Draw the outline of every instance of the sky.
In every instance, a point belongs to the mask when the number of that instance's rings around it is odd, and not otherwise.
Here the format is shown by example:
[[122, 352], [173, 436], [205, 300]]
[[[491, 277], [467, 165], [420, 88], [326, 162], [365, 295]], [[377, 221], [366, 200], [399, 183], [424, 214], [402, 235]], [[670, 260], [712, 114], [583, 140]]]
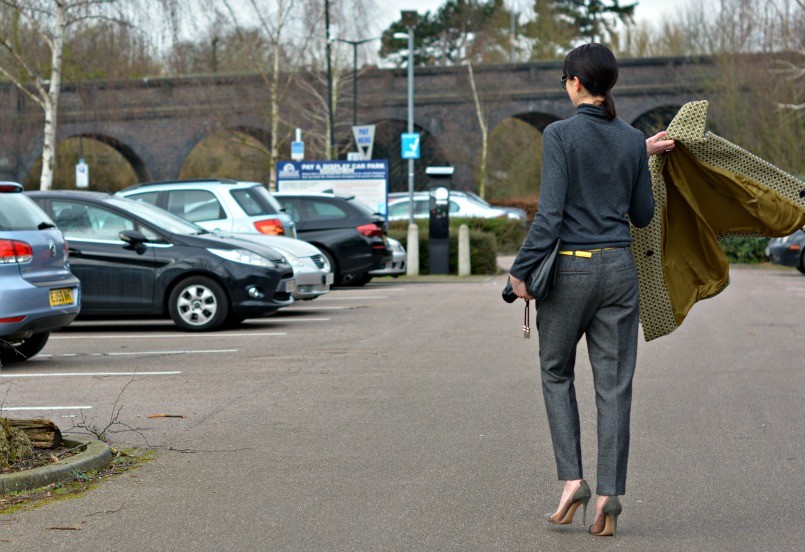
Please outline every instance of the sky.
[[[386, 28], [398, 18], [401, 10], [415, 10], [419, 12], [423, 12], [428, 10], [433, 11], [443, 4], [444, 0], [377, 0], [379, 12], [377, 22], [381, 30]], [[661, 20], [663, 15], [668, 14], [675, 8], [684, 7], [689, 0], [639, 0], [636, 9], [636, 22], [647, 21], [655, 23]], [[533, 5], [533, 0], [506, 0], [506, 4], [525, 7]], [[630, 0], [623, 0], [620, 4], [628, 4]]]

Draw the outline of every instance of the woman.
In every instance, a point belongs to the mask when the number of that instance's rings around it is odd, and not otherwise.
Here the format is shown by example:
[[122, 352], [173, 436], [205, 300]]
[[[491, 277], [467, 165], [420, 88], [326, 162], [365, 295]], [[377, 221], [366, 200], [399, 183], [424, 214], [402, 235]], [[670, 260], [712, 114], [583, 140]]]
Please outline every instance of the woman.
[[595, 536], [614, 536], [621, 505], [618, 496], [624, 494], [628, 454], [632, 378], [635, 367], [639, 316], [637, 274], [630, 247], [629, 223], [644, 228], [653, 217], [654, 206], [647, 160], [649, 154], [672, 148], [674, 142], [662, 140], [663, 132], [645, 141], [640, 132], [617, 118], [611, 91], [618, 78], [618, 64], [612, 52], [604, 45], [594, 43], [577, 47], [566, 56], [561, 83], [576, 109], [576, 116], [549, 125], [544, 132], [542, 187], [538, 213], [510, 271], [509, 279], [518, 298], [531, 299], [523, 280], [560, 238], [562, 242], [555, 287], [537, 309], [542, 384], [559, 479], [566, 482], [557, 510], [547, 518], [554, 524], [570, 524], [578, 507], [583, 506], [585, 515], [591, 492], [582, 474], [579, 421], [573, 381], [576, 345], [585, 334], [594, 376], [598, 414], [598, 454], [596, 519], [588, 531]]

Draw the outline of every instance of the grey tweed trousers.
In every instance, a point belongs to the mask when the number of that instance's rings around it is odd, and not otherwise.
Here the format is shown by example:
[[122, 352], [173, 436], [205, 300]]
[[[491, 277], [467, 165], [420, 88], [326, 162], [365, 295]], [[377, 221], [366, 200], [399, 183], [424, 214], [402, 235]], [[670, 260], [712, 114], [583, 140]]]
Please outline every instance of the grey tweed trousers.
[[639, 318], [639, 301], [637, 273], [630, 247], [592, 253], [592, 258], [559, 255], [556, 284], [548, 298], [538, 304], [537, 319], [542, 386], [559, 480], [583, 479], [579, 418], [574, 383], [574, 373], [577, 345], [582, 336], [586, 337], [596, 393], [598, 450], [597, 473], [597, 495], [625, 495], [630, 435], [629, 431], [633, 374], [635, 369]]

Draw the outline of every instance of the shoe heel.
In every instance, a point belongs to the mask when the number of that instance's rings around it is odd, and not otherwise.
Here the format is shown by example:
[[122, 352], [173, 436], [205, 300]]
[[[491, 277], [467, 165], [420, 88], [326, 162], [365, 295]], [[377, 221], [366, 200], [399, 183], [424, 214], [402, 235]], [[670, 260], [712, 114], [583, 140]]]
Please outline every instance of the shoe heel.
[[589, 499], [589, 497], [582, 501], [583, 509], [583, 516], [582, 520], [583, 526], [586, 526], [586, 516]]

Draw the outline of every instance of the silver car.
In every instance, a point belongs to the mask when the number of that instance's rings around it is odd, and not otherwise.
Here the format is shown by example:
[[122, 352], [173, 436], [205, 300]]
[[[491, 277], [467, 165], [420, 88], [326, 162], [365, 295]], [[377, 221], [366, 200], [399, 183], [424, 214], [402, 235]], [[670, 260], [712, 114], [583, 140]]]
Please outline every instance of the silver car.
[[311, 300], [329, 292], [334, 280], [334, 275], [331, 267], [325, 255], [316, 247], [304, 241], [293, 238], [278, 236], [271, 236], [253, 233], [239, 233], [235, 234], [228, 234], [242, 241], [248, 241], [270, 247], [284, 256], [293, 269], [296, 288], [292, 293], [294, 300]]
[[407, 253], [404, 247], [398, 240], [388, 237], [387, 240], [387, 248], [392, 251], [392, 259], [385, 263], [382, 268], [370, 271], [369, 274], [373, 276], [392, 276], [396, 277], [407, 273]]
[[[506, 218], [526, 223], [527, 217], [526, 212], [521, 209], [493, 206], [474, 193], [458, 190], [451, 190], [449, 200], [449, 213], [451, 218]], [[390, 193], [388, 197], [388, 221], [408, 220], [410, 199], [408, 193]], [[414, 192], [414, 218], [428, 218], [430, 197], [428, 192]]]
[[79, 281], [70, 271], [67, 247], [63, 236], [48, 215], [29, 198], [22, 194], [23, 186], [13, 182], [0, 182], [0, 364], [23, 361], [37, 354], [46, 345], [50, 333], [68, 325], [80, 311], [81, 290]]

